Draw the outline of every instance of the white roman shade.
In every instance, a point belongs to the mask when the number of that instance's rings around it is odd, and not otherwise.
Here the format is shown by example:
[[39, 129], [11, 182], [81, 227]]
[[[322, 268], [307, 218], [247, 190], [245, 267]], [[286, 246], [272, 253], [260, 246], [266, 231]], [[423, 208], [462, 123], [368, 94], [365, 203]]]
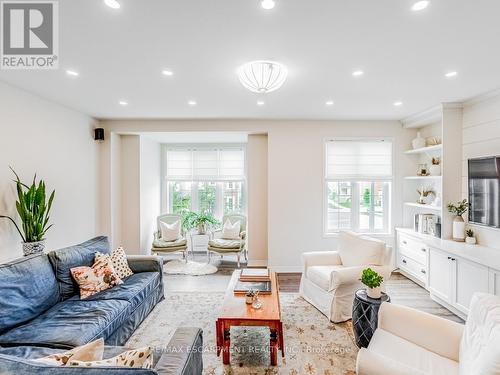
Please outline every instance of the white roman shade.
[[368, 180], [387, 179], [392, 177], [392, 142], [387, 140], [331, 140], [326, 143], [327, 162], [326, 163], [326, 179], [359, 180]]
[[168, 180], [201, 181], [212, 181], [243, 180], [245, 176], [245, 152], [243, 146], [179, 146], [166, 146], [166, 176]]

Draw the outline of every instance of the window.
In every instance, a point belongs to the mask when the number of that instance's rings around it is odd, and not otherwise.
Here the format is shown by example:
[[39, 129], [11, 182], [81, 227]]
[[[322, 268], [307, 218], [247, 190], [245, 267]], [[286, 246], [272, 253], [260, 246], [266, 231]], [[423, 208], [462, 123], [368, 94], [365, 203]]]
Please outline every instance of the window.
[[326, 234], [332, 234], [342, 230], [351, 230], [363, 233], [390, 233], [390, 212], [392, 173], [392, 142], [385, 140], [334, 140], [326, 142], [325, 188], [326, 195], [325, 199], [326, 203], [324, 225]]
[[207, 145], [164, 145], [164, 187], [164, 206], [168, 212], [180, 214], [190, 211], [210, 213], [220, 220], [224, 214], [235, 213], [245, 213], [245, 151], [243, 145], [223, 145], [219, 146]]

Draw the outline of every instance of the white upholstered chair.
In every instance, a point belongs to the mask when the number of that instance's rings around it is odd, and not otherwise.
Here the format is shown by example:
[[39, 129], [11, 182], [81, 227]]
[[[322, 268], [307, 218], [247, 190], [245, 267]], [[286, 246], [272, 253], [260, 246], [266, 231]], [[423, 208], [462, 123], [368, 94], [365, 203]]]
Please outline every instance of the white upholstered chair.
[[472, 299], [469, 313], [465, 326], [436, 316], [406, 307], [384, 302], [379, 311], [377, 328], [367, 349], [363, 348], [359, 351], [357, 361], [357, 375], [500, 375], [500, 297], [483, 293], [476, 293]]
[[228, 214], [223, 217], [222, 224], [223, 226], [227, 219], [233, 225], [238, 221], [240, 222], [239, 239], [228, 239], [222, 238], [223, 229], [217, 230], [212, 232], [209, 239], [207, 253], [208, 251], [208, 262], [210, 262], [210, 255], [212, 252], [218, 254], [222, 257], [228, 254], [237, 254], [237, 265], [240, 269], [240, 257], [243, 252], [246, 262], [247, 260], [246, 237], [247, 217], [240, 214]]
[[355, 291], [363, 287], [359, 280], [363, 269], [370, 267], [381, 275], [386, 281], [392, 273], [390, 250], [383, 241], [351, 232], [341, 232], [339, 234], [338, 251], [333, 251], [304, 253], [302, 257], [303, 261], [303, 271], [300, 286], [300, 295], [325, 315], [333, 322], [341, 322], [351, 319], [354, 296]]
[[154, 233], [154, 237], [151, 251], [153, 255], [154, 254], [161, 255], [167, 253], [173, 253], [178, 252], [182, 253], [183, 257], [187, 263], [188, 260], [187, 253], [187, 241], [185, 237], [182, 228], [180, 237], [174, 241], [164, 241], [161, 237], [161, 229], [160, 222], [162, 222], [170, 225], [175, 223], [175, 222], [179, 221], [182, 227], [182, 216], [177, 214], [164, 214], [157, 217], [157, 231]]

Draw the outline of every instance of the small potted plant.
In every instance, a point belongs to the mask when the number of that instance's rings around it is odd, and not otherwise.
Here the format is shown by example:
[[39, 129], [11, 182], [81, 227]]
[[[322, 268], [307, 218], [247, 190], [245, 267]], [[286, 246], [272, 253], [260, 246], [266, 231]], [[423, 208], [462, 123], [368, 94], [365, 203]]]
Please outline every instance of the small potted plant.
[[472, 245], [476, 244], [477, 241], [475, 236], [473, 230], [469, 229], [466, 232], [466, 237], [465, 242]]
[[454, 241], [464, 242], [465, 238], [465, 224], [464, 220], [462, 216], [468, 209], [469, 205], [466, 199], [463, 200], [456, 203], [457, 204], [449, 203], [447, 206], [449, 212], [455, 215], [453, 222], [453, 234], [452, 236]]
[[363, 269], [360, 281], [367, 287], [367, 293], [368, 297], [375, 299], [381, 298], [381, 286], [383, 282], [383, 277], [373, 270], [371, 268]]
[[248, 290], [245, 296], [246, 298], [245, 302], [250, 305], [252, 304], [256, 295], [256, 292], [254, 290], [250, 289], [251, 290]]
[[182, 226], [188, 231], [194, 228], [197, 228], [198, 234], [205, 234], [210, 228], [219, 224], [219, 221], [213, 217], [213, 215], [209, 213], [204, 213], [188, 212], [183, 216]]
[[432, 163], [429, 169], [430, 175], [433, 176], [440, 176], [441, 174], [441, 161], [439, 157], [433, 157], [432, 159]]

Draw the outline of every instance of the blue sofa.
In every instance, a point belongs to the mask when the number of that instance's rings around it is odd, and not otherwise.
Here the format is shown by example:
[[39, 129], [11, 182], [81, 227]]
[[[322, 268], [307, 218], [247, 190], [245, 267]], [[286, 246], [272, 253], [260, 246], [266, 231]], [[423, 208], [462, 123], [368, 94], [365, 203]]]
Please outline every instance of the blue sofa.
[[[30, 366], [22, 361], [43, 356], [47, 353], [64, 350], [87, 343], [102, 337], [107, 345], [111, 346], [107, 350], [112, 353], [114, 347], [123, 345], [135, 330], [151, 311], [164, 297], [161, 258], [148, 256], [128, 256], [128, 263], [134, 274], [124, 279], [124, 283], [83, 300], [80, 299], [78, 286], [71, 277], [70, 269], [77, 266], [92, 266], [96, 252], [109, 253], [110, 249], [107, 237], [97, 237], [81, 244], [53, 251], [48, 254], [35, 255], [18, 259], [0, 266], [0, 374], [4, 374], [3, 369]], [[181, 330], [176, 335], [180, 337], [179, 345], [201, 345], [201, 332], [197, 329], [191, 330], [189, 334]], [[201, 366], [201, 350], [198, 357], [188, 356], [182, 366], [197, 368]], [[182, 372], [178, 374], [195, 374], [199, 372]], [[20, 362], [12, 366], [16, 358]], [[27, 370], [27, 374], [35, 371]]]

